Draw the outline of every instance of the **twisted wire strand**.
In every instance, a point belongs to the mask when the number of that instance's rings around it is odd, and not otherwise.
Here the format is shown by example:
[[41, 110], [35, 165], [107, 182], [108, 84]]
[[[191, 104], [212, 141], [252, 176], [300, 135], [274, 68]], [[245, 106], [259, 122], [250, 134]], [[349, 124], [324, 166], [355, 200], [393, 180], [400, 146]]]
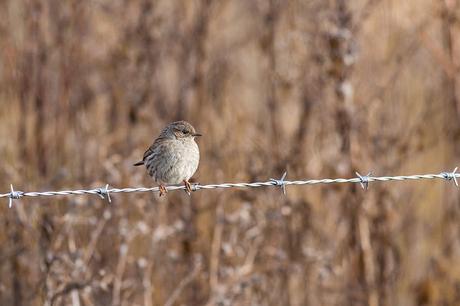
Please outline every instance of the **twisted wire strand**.
[[[438, 174], [405, 175], [397, 176], [370, 176], [370, 172], [366, 177], [356, 173], [358, 177], [353, 178], [317, 179], [289, 181], [285, 180], [286, 174], [285, 172], [281, 179], [271, 179], [265, 182], [239, 183], [206, 184], [208, 185], [192, 184], [192, 191], [222, 188], [251, 188], [277, 186], [282, 187], [284, 195], [285, 193], [285, 186], [292, 185], [310, 185], [325, 184], [348, 183], [359, 183], [366, 190], [370, 182], [403, 181], [408, 180], [424, 180], [441, 179], [454, 182], [458, 188], [457, 178], [460, 178], [460, 173], [456, 173], [457, 167], [451, 172], [442, 172]], [[109, 188], [108, 184], [102, 188], [68, 190], [54, 191], [32, 192], [15, 191], [11, 185], [11, 192], [0, 194], [0, 198], [9, 197], [9, 207], [12, 207], [13, 200], [23, 197], [57, 196], [74, 195], [97, 195], [110, 201], [110, 194], [121, 193], [148, 192], [160, 192], [158, 187], [117, 188]], [[181, 190], [185, 190], [185, 186], [166, 186], [167, 191]]]

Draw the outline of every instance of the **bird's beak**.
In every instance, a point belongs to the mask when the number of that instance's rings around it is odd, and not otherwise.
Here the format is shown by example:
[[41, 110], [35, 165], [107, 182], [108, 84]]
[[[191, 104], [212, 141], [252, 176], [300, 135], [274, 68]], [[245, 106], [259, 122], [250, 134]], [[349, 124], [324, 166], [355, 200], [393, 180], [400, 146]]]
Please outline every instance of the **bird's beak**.
[[195, 133], [191, 135], [194, 137], [201, 137], [202, 135], [203, 134]]

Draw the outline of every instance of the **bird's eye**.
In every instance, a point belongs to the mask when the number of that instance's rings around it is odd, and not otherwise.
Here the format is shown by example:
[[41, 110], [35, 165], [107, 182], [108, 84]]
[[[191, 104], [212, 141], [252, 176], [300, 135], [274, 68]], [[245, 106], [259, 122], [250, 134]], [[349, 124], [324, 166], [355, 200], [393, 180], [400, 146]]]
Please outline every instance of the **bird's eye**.
[[189, 134], [189, 132], [190, 131], [186, 130], [181, 131], [184, 133], [182, 134]]

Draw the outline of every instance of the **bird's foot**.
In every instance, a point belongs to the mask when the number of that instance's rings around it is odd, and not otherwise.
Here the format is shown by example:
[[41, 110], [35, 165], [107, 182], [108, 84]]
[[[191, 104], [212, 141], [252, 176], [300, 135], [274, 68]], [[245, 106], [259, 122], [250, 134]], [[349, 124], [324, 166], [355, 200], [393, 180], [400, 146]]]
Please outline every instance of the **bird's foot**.
[[164, 195], [166, 195], [167, 191], [166, 187], [165, 186], [165, 185], [160, 184], [159, 187], [159, 195], [160, 197]]
[[189, 195], [191, 195], [192, 189], [190, 182], [187, 180], [182, 181], [184, 182], [185, 186], [185, 192]]

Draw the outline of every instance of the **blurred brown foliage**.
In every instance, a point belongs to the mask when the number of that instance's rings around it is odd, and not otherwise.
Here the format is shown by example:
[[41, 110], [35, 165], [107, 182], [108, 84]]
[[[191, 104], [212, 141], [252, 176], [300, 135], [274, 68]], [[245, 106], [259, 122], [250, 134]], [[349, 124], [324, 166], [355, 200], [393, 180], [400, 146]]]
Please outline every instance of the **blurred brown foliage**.
[[[199, 142], [202, 158], [196, 180], [202, 183], [262, 180], [280, 175], [287, 168], [290, 178], [350, 177], [371, 169], [376, 176], [436, 172], [453, 168], [460, 161], [460, 1], [456, 0], [249, 0], [123, 0], [0, 0], [0, 146], [1, 152], [0, 185], [6, 193], [11, 182], [19, 190], [33, 191], [84, 187], [153, 185], [143, 169], [132, 167], [165, 124], [176, 119], [187, 119], [205, 135]], [[278, 189], [196, 191], [190, 198], [183, 192], [172, 192], [163, 200], [152, 194], [116, 195], [111, 205], [97, 197], [26, 198], [15, 202], [15, 209], [8, 209], [5, 198], [0, 208], [0, 305], [460, 305], [460, 195], [451, 184], [433, 182], [375, 183], [365, 194], [358, 186], [344, 185], [289, 187], [285, 198]]]

